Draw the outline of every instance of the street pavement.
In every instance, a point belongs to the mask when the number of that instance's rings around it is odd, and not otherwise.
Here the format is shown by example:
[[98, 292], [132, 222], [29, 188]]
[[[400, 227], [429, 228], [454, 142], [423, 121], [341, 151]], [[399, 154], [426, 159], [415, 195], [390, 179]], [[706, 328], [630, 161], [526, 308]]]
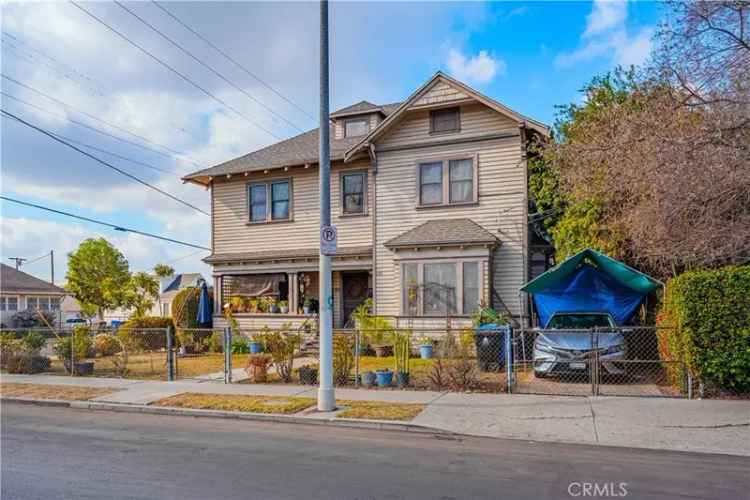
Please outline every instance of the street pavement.
[[[346, 389], [336, 388], [336, 398], [343, 399], [425, 404], [427, 408], [410, 423], [425, 427], [463, 434], [501, 438], [509, 438], [582, 444], [594, 444], [750, 456], [750, 401], [712, 400], [690, 400], [669, 398], [595, 397], [452, 393], [424, 391]], [[3, 382], [110, 387], [119, 389], [114, 393], [97, 398], [93, 401], [142, 405], [183, 392], [316, 397], [316, 387], [287, 384], [226, 384], [209, 381], [188, 381], [168, 382], [38, 375], [2, 375]], [[327, 418], [333, 415], [316, 415], [308, 418]]]
[[499, 499], [584, 498], [621, 497], [643, 499], [693, 498], [698, 499], [745, 499], [750, 491], [750, 459], [746, 457], [498, 439], [293, 425], [235, 420], [91, 411], [2, 403], [2, 500], [96, 499], [304, 499]]

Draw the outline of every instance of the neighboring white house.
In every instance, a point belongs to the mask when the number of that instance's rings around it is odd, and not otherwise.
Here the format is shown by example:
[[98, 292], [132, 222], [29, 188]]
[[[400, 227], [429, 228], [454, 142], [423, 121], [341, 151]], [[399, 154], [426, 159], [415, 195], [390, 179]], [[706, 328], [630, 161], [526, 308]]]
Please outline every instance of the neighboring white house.
[[7, 265], [0, 263], [0, 323], [6, 327], [12, 327], [12, 317], [19, 311], [30, 309], [37, 309], [53, 313], [57, 324], [62, 323], [65, 319], [62, 310], [62, 302], [68, 294], [64, 289]]

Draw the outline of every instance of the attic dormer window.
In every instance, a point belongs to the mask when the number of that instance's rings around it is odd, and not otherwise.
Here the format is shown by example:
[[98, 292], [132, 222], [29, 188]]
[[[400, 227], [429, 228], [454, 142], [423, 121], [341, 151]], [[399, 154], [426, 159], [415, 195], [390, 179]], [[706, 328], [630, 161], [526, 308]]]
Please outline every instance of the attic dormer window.
[[366, 135], [369, 131], [369, 120], [363, 118], [354, 119], [346, 120], [344, 124], [345, 137], [353, 137]]

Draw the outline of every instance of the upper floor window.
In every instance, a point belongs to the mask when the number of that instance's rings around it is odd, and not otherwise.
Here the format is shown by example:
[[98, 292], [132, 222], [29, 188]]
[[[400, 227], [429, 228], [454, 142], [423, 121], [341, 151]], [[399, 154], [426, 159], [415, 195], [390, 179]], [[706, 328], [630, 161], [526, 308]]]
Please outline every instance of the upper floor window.
[[344, 129], [345, 137], [353, 137], [366, 135], [369, 131], [369, 120], [363, 118], [357, 119], [346, 120], [344, 124]]
[[257, 223], [262, 222], [290, 220], [291, 196], [291, 185], [289, 180], [282, 180], [250, 184], [248, 187], [248, 196], [249, 216], [250, 222]]
[[365, 214], [366, 186], [366, 172], [348, 172], [342, 174], [341, 181], [342, 203], [342, 213], [347, 215], [360, 214]]
[[477, 201], [477, 166], [476, 158], [469, 157], [449, 160], [423, 162], [418, 165], [419, 199], [419, 206], [436, 206], [454, 204], [471, 203]]
[[443, 133], [460, 132], [460, 112], [458, 107], [452, 108], [434, 110], [430, 112], [430, 133]]

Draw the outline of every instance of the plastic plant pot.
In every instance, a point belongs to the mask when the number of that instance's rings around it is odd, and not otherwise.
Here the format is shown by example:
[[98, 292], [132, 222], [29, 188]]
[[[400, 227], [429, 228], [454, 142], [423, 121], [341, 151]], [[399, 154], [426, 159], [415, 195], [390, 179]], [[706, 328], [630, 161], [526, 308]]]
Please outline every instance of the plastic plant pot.
[[393, 379], [393, 372], [389, 370], [377, 370], [376, 373], [377, 383], [379, 387], [387, 387], [391, 386]]
[[372, 371], [367, 371], [361, 374], [361, 381], [363, 386], [367, 388], [374, 386], [377, 380], [376, 373]]
[[420, 345], [420, 357], [425, 360], [427, 359], [431, 359], [433, 356], [433, 345], [431, 344]]
[[249, 345], [250, 353], [253, 354], [258, 354], [262, 352], [263, 348], [262, 349], [262, 345], [260, 342], [252, 341], [251, 341], [247, 344]]
[[398, 386], [400, 387], [404, 387], [409, 385], [410, 376], [409, 372], [400, 372], [400, 371], [396, 373], [396, 381]]

